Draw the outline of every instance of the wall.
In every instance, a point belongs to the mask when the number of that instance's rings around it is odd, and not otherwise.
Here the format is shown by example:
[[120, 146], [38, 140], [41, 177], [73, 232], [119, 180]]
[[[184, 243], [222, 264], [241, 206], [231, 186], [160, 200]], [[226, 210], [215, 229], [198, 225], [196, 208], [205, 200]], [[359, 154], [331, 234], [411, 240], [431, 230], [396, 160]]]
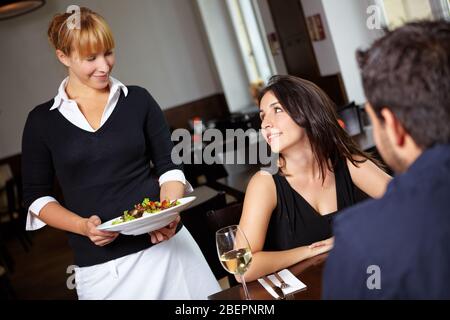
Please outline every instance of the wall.
[[249, 81], [245, 71], [245, 67], [239, 49], [238, 39], [234, 33], [231, 18], [224, 0], [196, 0], [199, 16], [204, 26], [212, 55], [217, 69], [220, 80], [230, 111], [235, 112], [246, 108], [253, 104], [249, 89]]
[[314, 52], [316, 57], [320, 72], [321, 76], [325, 76], [334, 75], [340, 72], [339, 62], [338, 64], [337, 56], [326, 15], [321, 1], [313, 0], [301, 0], [301, 2], [305, 16], [306, 17], [315, 15], [320, 14], [325, 34], [325, 39], [320, 41], [313, 41], [312, 43]]
[[368, 48], [374, 40], [378, 38], [381, 34], [379, 30], [369, 30], [366, 24], [368, 17], [366, 11], [368, 7], [372, 2], [368, 0], [322, 0], [322, 4], [328, 23], [336, 54], [337, 59], [349, 100], [353, 100], [359, 104], [366, 101], [362, 86], [360, 74], [355, 55], [357, 49], [362, 48]]
[[[135, 84], [145, 87], [151, 91], [163, 109], [182, 104], [222, 92], [221, 86], [217, 78], [215, 67], [211, 65], [208, 46], [202, 36], [202, 26], [197, 17], [193, 0], [139, 0], [127, 1], [92, 0], [88, 1], [75, 1], [79, 5], [85, 5], [103, 15], [110, 25], [115, 35], [116, 45], [116, 66], [112, 75], [127, 84]], [[56, 93], [58, 85], [65, 76], [65, 70], [56, 60], [46, 38], [47, 25], [55, 13], [65, 11], [68, 5], [73, 4], [73, 0], [48, 0], [45, 6], [34, 12], [10, 20], [0, 21], [0, 159], [20, 152], [21, 135], [28, 112], [35, 106], [52, 98]]]
[[407, 0], [383, 0], [384, 5], [387, 15], [388, 24], [390, 28], [395, 28], [401, 26], [407, 22], [412, 20], [431, 19], [433, 15], [432, 14], [432, 9], [429, 0], [417, 0], [413, 1]]

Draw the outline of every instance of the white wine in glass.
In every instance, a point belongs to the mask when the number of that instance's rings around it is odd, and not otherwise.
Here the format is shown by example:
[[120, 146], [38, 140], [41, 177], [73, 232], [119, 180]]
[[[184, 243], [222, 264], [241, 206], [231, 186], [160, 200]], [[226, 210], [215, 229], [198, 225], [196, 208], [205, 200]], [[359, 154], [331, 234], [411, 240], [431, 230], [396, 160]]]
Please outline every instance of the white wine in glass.
[[233, 225], [221, 229], [216, 232], [216, 242], [219, 258], [222, 265], [227, 271], [240, 277], [244, 290], [246, 299], [250, 301], [250, 298], [244, 276], [250, 265], [252, 260], [252, 254], [250, 246], [243, 231], [237, 225]]

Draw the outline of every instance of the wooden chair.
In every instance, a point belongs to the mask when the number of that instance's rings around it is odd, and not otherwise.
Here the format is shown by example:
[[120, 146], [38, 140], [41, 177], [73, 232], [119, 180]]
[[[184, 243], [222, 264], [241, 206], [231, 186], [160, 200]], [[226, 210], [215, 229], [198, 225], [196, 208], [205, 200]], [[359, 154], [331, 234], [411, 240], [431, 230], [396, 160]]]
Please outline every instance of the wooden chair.
[[207, 217], [208, 226], [214, 233], [218, 230], [227, 226], [240, 224], [239, 223], [242, 211], [243, 205], [242, 203], [236, 203], [221, 209], [208, 211], [206, 215]]
[[27, 212], [26, 211], [21, 204], [19, 193], [19, 186], [14, 178], [12, 178], [7, 181], [5, 185], [5, 189], [7, 200], [7, 207], [6, 211], [0, 212], [0, 229], [4, 235], [10, 233], [19, 240], [26, 252], [32, 244], [31, 239], [25, 230], [26, 216]]
[[218, 191], [214, 196], [203, 202], [180, 213], [182, 223], [187, 227], [192, 236], [199, 246], [204, 256], [216, 277], [217, 279], [217, 266], [220, 266], [215, 245], [215, 236], [211, 232], [207, 222], [207, 212], [220, 209], [226, 207], [226, 194], [222, 191]]
[[209, 263], [211, 268], [217, 279], [227, 276], [229, 281], [230, 285], [238, 284], [233, 275], [229, 274], [223, 267], [220, 262], [218, 256], [215, 243], [215, 235], [216, 231], [222, 228], [227, 226], [239, 224], [240, 219], [242, 211], [242, 203], [236, 203], [220, 209], [211, 210], [206, 213], [206, 217], [208, 228], [206, 235], [209, 243], [213, 244], [209, 250], [211, 251], [208, 263]]
[[0, 265], [0, 300], [16, 300], [17, 298], [16, 294], [11, 284], [8, 274], [7, 270]]
[[9, 273], [13, 273], [15, 269], [15, 262], [5, 243], [5, 237], [1, 229], [0, 230], [0, 266], [4, 267]]

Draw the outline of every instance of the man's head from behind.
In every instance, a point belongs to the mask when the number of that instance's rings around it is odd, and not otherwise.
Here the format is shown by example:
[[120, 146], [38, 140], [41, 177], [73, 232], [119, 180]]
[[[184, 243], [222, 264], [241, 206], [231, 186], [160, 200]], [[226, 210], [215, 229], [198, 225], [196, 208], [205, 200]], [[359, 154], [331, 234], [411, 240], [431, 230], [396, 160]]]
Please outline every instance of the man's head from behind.
[[368, 101], [366, 108], [374, 127], [374, 139], [381, 154], [388, 165], [398, 172], [403, 172], [423, 151], [436, 145], [450, 143], [450, 22], [416, 22], [408, 24], [389, 33], [374, 43], [371, 48], [366, 51], [359, 51], [357, 57], [361, 70], [364, 89]]

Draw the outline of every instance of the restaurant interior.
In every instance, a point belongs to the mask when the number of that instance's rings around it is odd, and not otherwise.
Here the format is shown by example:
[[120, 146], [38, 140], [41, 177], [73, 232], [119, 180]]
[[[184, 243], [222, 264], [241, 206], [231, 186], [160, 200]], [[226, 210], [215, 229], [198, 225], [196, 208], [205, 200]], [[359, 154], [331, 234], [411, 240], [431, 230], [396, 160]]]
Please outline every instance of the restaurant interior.
[[[243, 293], [235, 278], [222, 267], [216, 252], [215, 231], [225, 226], [239, 223], [246, 188], [250, 179], [260, 168], [259, 163], [248, 163], [246, 151], [250, 145], [261, 141], [259, 130], [261, 125], [257, 96], [272, 74], [289, 74], [312, 81], [325, 91], [335, 103], [338, 116], [344, 128], [362, 150], [369, 152], [381, 161], [372, 137], [372, 126], [364, 109], [365, 99], [355, 55], [357, 48], [365, 48], [382, 35], [384, 28], [392, 29], [412, 20], [448, 17], [448, 1], [419, 0], [127, 0], [42, 0], [33, 2], [32, 8], [19, 8], [22, 1], [0, 1], [0, 295], [0, 299], [39, 300], [77, 300], [76, 291], [69, 288], [73, 255], [64, 232], [48, 227], [29, 232], [24, 228], [28, 210], [23, 205], [21, 165], [21, 138], [27, 115], [37, 105], [55, 96], [59, 84], [65, 76], [65, 70], [56, 60], [46, 34], [48, 23], [56, 12], [64, 12], [71, 4], [86, 6], [104, 15], [116, 37], [116, 66], [112, 75], [126, 84], [143, 86], [149, 90], [161, 107], [171, 130], [184, 129], [195, 136], [207, 129], [216, 129], [225, 136], [228, 129], [257, 132], [247, 136], [242, 149], [236, 145], [234, 137], [224, 142], [224, 152], [215, 156], [223, 160], [227, 151], [245, 161], [229, 164], [219, 161], [213, 164], [184, 163], [184, 174], [194, 189], [192, 195], [197, 197], [193, 204], [180, 214], [182, 221], [196, 241], [223, 290], [209, 299], [241, 299]], [[289, 270], [309, 287], [295, 295], [295, 299], [320, 299], [321, 278], [324, 256], [294, 266]], [[265, 289], [256, 281], [248, 283], [254, 299], [273, 299]], [[63, 204], [64, 200], [55, 180], [55, 195]], [[208, 145], [203, 142], [200, 152]]]

